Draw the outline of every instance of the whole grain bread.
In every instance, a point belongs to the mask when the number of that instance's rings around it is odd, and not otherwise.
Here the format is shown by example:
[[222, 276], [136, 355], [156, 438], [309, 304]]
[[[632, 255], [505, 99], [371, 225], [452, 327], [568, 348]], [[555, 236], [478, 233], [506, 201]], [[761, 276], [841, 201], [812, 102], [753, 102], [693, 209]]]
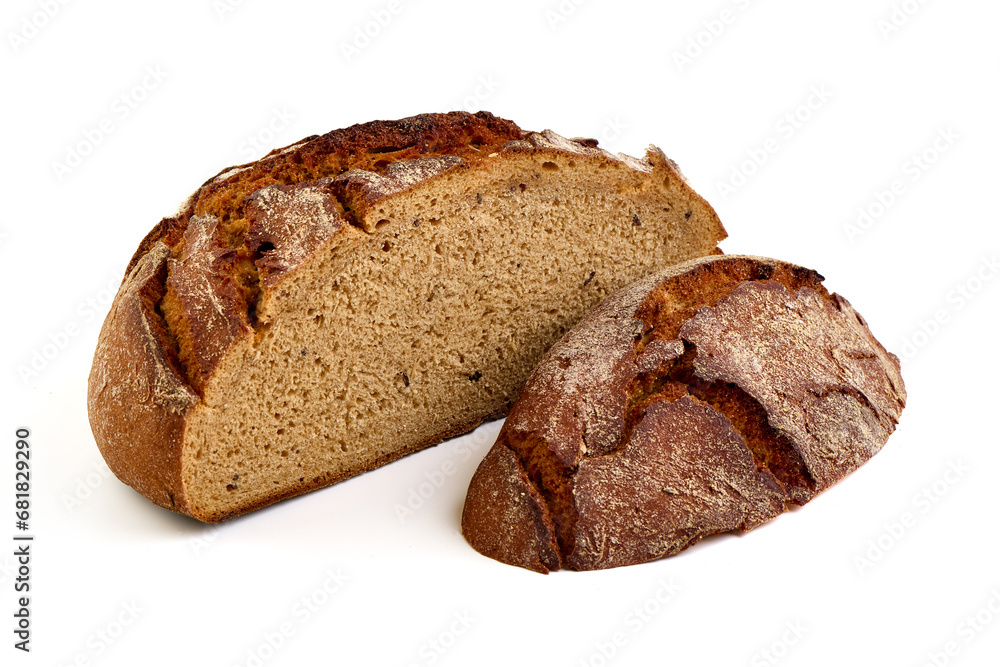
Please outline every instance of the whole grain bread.
[[368, 123], [308, 138], [250, 164], [226, 170], [200, 187], [175, 215], [160, 222], [139, 245], [100, 335], [89, 383], [89, 415], [96, 442], [114, 474], [156, 504], [210, 522], [219, 521], [363, 472], [505, 414], [544, 351], [606, 294], [665, 265], [714, 252], [725, 232], [712, 208], [688, 186], [673, 162], [652, 146], [643, 160], [607, 153], [591, 139], [569, 140], [549, 131], [534, 133], [486, 113], [450, 113]]
[[906, 400], [898, 359], [882, 347], [844, 297], [827, 292], [817, 272], [776, 260], [734, 255], [697, 259], [651, 275], [605, 299], [551, 349], [527, 381], [500, 434], [471, 481], [462, 518], [463, 533], [472, 546], [489, 557], [540, 572], [561, 568], [590, 570], [638, 563], [673, 555], [710, 534], [748, 530], [786, 511], [786, 503], [803, 504], [854, 470], [879, 451], [895, 427]]

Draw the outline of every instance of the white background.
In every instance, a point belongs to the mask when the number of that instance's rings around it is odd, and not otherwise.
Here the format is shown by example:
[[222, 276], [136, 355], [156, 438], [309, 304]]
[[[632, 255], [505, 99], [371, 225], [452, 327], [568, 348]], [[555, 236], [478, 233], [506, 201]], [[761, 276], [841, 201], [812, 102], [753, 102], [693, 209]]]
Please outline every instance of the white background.
[[[997, 536], [997, 255], [1000, 245], [996, 207], [1000, 4], [986, 1], [846, 0], [835, 4], [786, 0], [643, 3], [623, 0], [481, 3], [453, 0], [368, 0], [345, 3], [198, 0], [166, 3], [8, 0], [3, 4], [0, 277], [4, 290], [0, 488], [0, 662], [4, 665], [411, 665], [995, 665], [1000, 648], [1000, 552]], [[143, 235], [209, 176], [303, 137], [367, 120], [465, 108], [490, 110], [529, 129], [598, 137], [610, 150], [642, 155], [648, 142], [662, 147], [717, 209], [729, 232], [724, 251], [768, 255], [815, 268], [863, 314], [885, 346], [902, 357], [909, 401], [896, 434], [867, 466], [808, 505], [746, 535], [714, 538], [668, 560], [610, 571], [540, 575], [487, 560], [468, 547], [457, 530], [467, 482], [501, 426], [498, 422], [374, 472], [213, 528], [155, 507], [108, 474], [88, 428], [84, 389], [98, 330], [125, 265]], [[14, 650], [14, 432], [31, 428], [33, 476], [32, 653]], [[411, 516], [397, 513], [421, 489], [427, 497]]]

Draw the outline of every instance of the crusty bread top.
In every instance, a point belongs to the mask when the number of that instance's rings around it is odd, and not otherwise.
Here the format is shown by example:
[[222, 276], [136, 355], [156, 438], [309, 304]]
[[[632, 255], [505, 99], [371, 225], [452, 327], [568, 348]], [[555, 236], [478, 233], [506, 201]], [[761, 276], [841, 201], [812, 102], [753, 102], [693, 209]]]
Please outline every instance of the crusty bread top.
[[498, 118], [485, 111], [473, 115], [465, 113], [425, 114], [394, 121], [374, 121], [332, 131], [324, 135], [313, 135], [288, 146], [274, 150], [258, 161], [224, 169], [206, 182], [185, 202], [174, 216], [165, 218], [144, 238], [132, 259], [126, 272], [159, 240], [172, 249], [180, 243], [189, 220], [194, 215], [215, 214], [224, 224], [227, 212], [232, 217], [246, 196], [269, 185], [288, 185], [326, 177], [333, 178], [355, 169], [382, 174], [394, 162], [445, 156], [473, 158], [491, 153], [510, 141], [523, 138], [525, 133], [513, 122]]

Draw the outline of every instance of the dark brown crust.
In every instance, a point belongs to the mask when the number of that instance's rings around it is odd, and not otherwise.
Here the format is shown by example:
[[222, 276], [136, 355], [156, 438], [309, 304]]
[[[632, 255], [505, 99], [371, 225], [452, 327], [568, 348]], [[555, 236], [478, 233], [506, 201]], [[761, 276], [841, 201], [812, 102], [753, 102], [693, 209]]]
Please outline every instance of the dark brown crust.
[[559, 548], [554, 536], [555, 530], [550, 513], [544, 499], [529, 479], [517, 457], [505, 446], [490, 449], [470, 485], [469, 500], [463, 508], [462, 524], [480, 525], [490, 522], [492, 516], [499, 510], [504, 511], [503, 524], [510, 529], [482, 536], [478, 544], [480, 552], [490, 557], [500, 559], [509, 553], [519, 560], [513, 564], [542, 573], [561, 568]]
[[187, 382], [201, 396], [204, 383], [213, 373], [225, 352], [238, 338], [253, 336], [247, 309], [243, 307], [240, 290], [227, 269], [232, 252], [216, 243], [217, 220], [211, 216], [194, 216], [185, 229], [183, 253], [177, 258], [167, 260], [166, 299], [160, 302], [165, 312], [168, 307], [179, 314], [173, 318], [175, 324], [171, 331], [172, 335], [190, 341], [179, 353], [179, 360], [185, 371]]
[[[901, 410], [900, 397], [905, 395], [896, 360], [885, 351], [847, 301], [839, 295], [825, 296], [805, 286], [793, 295], [780, 282], [764, 281], [739, 285], [722, 303], [703, 309], [681, 327], [680, 336], [697, 347], [694, 369], [701, 378], [735, 384], [764, 408], [770, 424], [793, 446], [813, 484], [813, 494], [823, 491], [859, 467], [878, 451], [894, 429]], [[764, 357], [768, 364], [754, 363]]]
[[[282, 279], [305, 261], [330, 237], [343, 231], [347, 224], [330, 193], [332, 179], [322, 179], [318, 181], [286, 186], [274, 185], [257, 191], [247, 199], [246, 209], [250, 222], [245, 241], [259, 273], [260, 287], [265, 291], [273, 289]], [[269, 244], [270, 250], [262, 251]]]
[[161, 317], [154, 310], [161, 296], [169, 249], [161, 243], [153, 245], [127, 275], [100, 334], [88, 387], [88, 401], [91, 426], [100, 450], [112, 471], [156, 504], [183, 513], [187, 507], [180, 479], [180, 454], [187, 413], [200, 400], [185, 382], [172, 355]]
[[[708, 535], [751, 528], [782, 513], [789, 502], [802, 504], [854, 470], [879, 450], [895, 427], [906, 400], [897, 358], [885, 351], [843, 297], [825, 291], [816, 272], [775, 260], [733, 255], [705, 257], [664, 271], [609, 296], [548, 352], [526, 383], [494, 446], [513, 455], [546, 505], [550, 540], [558, 540], [562, 567], [585, 570], [632, 564], [672, 555]], [[494, 509], [463, 515], [463, 533], [474, 548], [503, 562], [524, 566], [541, 559], [537, 520], [526, 528], [508, 525], [509, 516], [525, 515], [525, 498], [490, 487], [503, 481], [496, 473], [476, 471], [466, 502], [479, 507], [488, 493]], [[509, 533], [533, 535], [533, 539], [498, 545], [492, 535]], [[517, 509], [496, 504], [497, 500], [514, 497], [521, 504]]]
[[[683, 179], [673, 164], [654, 148], [645, 162], [610, 154], [590, 144], [576, 144], [549, 132], [528, 134], [511, 122], [484, 113], [427, 114], [397, 121], [377, 121], [307, 138], [250, 164], [225, 170], [199, 188], [173, 217], [163, 219], [146, 235], [129, 264], [128, 276], [155, 260], [157, 269], [145, 276], [141, 300], [127, 278], [106, 321], [91, 374], [89, 411], [97, 444], [119, 478], [162, 506], [194, 515], [184, 501], [179, 474], [185, 417], [158, 394], [151, 399], [138, 396], [136, 387], [155, 384], [164, 365], [173, 369], [173, 392], [196, 405], [224, 355], [266, 320], [267, 298], [279, 280], [309, 258], [311, 251], [331, 238], [364, 234], [363, 213], [384, 198], [450, 171], [468, 167], [493, 155], [523, 151], [543, 151], [624, 162], [641, 170], [659, 169], [666, 179]], [[290, 229], [279, 229], [293, 215], [305, 190], [324, 192], [326, 197], [322, 213], [301, 214], [296, 233], [311, 225], [316, 230], [296, 242]], [[299, 486], [229, 514], [195, 517], [205, 521], [218, 521], [339, 480], [326, 478], [306, 481]], [[224, 221], [214, 214], [226, 196], [248, 223], [235, 231], [222, 229]], [[475, 418], [465, 427], [430, 439], [423, 447], [474, 428], [481, 421]], [[725, 231], [712, 212], [715, 237], [725, 239]], [[263, 204], [278, 199], [279, 213], [270, 215]], [[691, 190], [690, 199], [710, 206]], [[391, 455], [377, 465], [404, 455], [409, 451]], [[280, 250], [276, 254], [265, 249], [268, 242]], [[125, 366], [133, 375], [117, 374]]]
[[[224, 178], [215, 177], [203, 185], [197, 196], [198, 201], [204, 201], [220, 190], [231, 187], [234, 181], [241, 180], [256, 184], [266, 180], [266, 184], [288, 182], [300, 167], [314, 169], [323, 164], [328, 171], [319, 177], [335, 177], [353, 169], [380, 173], [394, 162], [444, 155], [455, 155], [468, 159], [483, 156], [514, 139], [521, 139], [525, 134], [516, 124], [484, 112], [473, 114], [456, 112], [445, 114], [423, 114], [399, 120], [367, 122], [306, 139], [292, 145], [294, 150], [286, 148], [273, 151], [260, 161], [243, 166], [245, 170]], [[219, 172], [225, 175], [239, 167]], [[331, 155], [337, 158], [329, 165]], [[260, 188], [251, 186], [250, 192]]]
[[227, 168], [203, 184], [181, 207], [175, 216], [161, 220], [144, 238], [129, 264], [126, 273], [159, 240], [173, 249], [181, 239], [191, 217], [204, 211], [205, 203], [218, 193], [231, 189], [240, 182], [248, 184], [242, 187], [248, 195], [270, 185], [285, 185], [297, 183], [296, 175], [303, 169], [314, 169], [334, 157], [332, 166], [318, 177], [335, 177], [354, 169], [379, 173], [395, 162], [440, 155], [482, 156], [514, 139], [522, 139], [525, 133], [513, 123], [483, 111], [476, 114], [459, 113], [439, 114], [425, 114], [394, 121], [374, 121], [332, 131], [322, 136], [313, 135], [282, 149], [276, 149], [260, 160]]
[[[568, 569], [591, 570], [648, 561], [675, 554], [706, 536], [736, 529], [747, 530], [784, 512], [784, 490], [768, 470], [758, 468], [740, 436], [724, 416], [688, 395], [674, 401], [661, 401], [650, 405], [622, 451], [613, 455], [585, 457], [580, 462], [573, 482], [576, 518], [574, 541], [565, 561]], [[684, 461], [684, 467], [676, 465], [679, 459]]]

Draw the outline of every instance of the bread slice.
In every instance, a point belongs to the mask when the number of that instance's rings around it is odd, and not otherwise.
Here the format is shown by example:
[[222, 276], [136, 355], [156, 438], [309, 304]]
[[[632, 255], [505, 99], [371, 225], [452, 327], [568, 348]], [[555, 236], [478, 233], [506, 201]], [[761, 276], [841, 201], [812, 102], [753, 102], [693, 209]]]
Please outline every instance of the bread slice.
[[825, 290], [816, 272], [772, 259], [732, 255], [694, 260], [653, 275], [607, 298], [551, 349], [528, 380], [492, 448], [471, 480], [462, 520], [463, 531], [470, 544], [488, 557], [541, 572], [561, 568], [591, 570], [638, 563], [672, 555], [709, 535], [752, 528], [784, 512], [787, 503], [803, 504], [854, 470], [880, 450], [898, 422], [906, 396], [897, 358], [884, 350], [846, 300]]
[[543, 352], [605, 295], [659, 267], [714, 252], [725, 232], [712, 208], [688, 186], [673, 163], [651, 147], [644, 161], [600, 150], [594, 140], [568, 140], [551, 132], [533, 133], [486, 113], [450, 113], [359, 125], [303, 140], [253, 163], [228, 170], [205, 183], [174, 216], [163, 220], [140, 244], [101, 333], [89, 382], [89, 415], [97, 444], [115, 475], [158, 505], [213, 523], [363, 472], [505, 414]]

